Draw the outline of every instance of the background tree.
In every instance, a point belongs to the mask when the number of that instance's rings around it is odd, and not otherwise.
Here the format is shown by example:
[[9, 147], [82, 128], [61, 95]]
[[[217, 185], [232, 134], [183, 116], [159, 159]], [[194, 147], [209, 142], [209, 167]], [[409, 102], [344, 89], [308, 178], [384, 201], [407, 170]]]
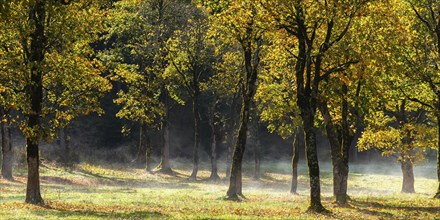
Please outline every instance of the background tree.
[[227, 194], [228, 199], [238, 199], [238, 196], [243, 196], [242, 191], [242, 161], [246, 143], [249, 117], [250, 117], [250, 108], [251, 102], [255, 93], [260, 61], [260, 54], [262, 43], [262, 37], [263, 31], [261, 27], [258, 3], [252, 2], [232, 1], [227, 10], [217, 15], [216, 19], [218, 27], [225, 33], [223, 37], [233, 44], [238, 44], [241, 48], [242, 57], [244, 64], [244, 70], [240, 80], [242, 81], [242, 105], [240, 121], [240, 125], [233, 155], [229, 188]]
[[301, 136], [301, 120], [299, 114], [299, 110], [296, 104], [296, 87], [291, 83], [295, 81], [294, 69], [294, 65], [296, 61], [295, 57], [290, 54], [295, 52], [289, 49], [294, 43], [291, 38], [285, 36], [286, 32], [279, 32], [276, 30], [270, 33], [273, 34], [271, 44], [267, 46], [267, 51], [262, 58], [262, 62], [265, 63], [263, 70], [259, 76], [260, 80], [255, 97], [258, 103], [257, 107], [261, 110], [260, 119], [269, 125], [267, 127], [270, 132], [275, 132], [283, 138], [288, 138], [293, 137], [292, 148], [292, 176], [290, 193], [296, 194], [298, 183], [298, 170], [299, 152], [301, 148], [304, 149], [304, 142]]
[[185, 22], [184, 14], [186, 6], [184, 2], [169, 0], [160, 0], [132, 1], [122, 1], [115, 3], [108, 20], [109, 32], [106, 37], [106, 41], [109, 48], [101, 54], [101, 58], [114, 70], [114, 79], [122, 83], [125, 87], [120, 90], [116, 99], [115, 103], [123, 106], [116, 116], [135, 122], [140, 125], [140, 150], [138, 154], [140, 161], [146, 161], [148, 171], [152, 170], [151, 163], [151, 146], [147, 145], [149, 137], [148, 129], [161, 129], [161, 161], [157, 168], [159, 172], [172, 173], [169, 156], [169, 128], [168, 115], [172, 100], [168, 91], [170, 86], [162, 75], [168, 66], [166, 44], [167, 40], [171, 38], [175, 30]]
[[430, 0], [417, 1], [407, 0], [412, 11], [411, 17], [407, 18], [414, 22], [410, 25], [414, 35], [410, 42], [412, 49], [405, 52], [402, 57], [410, 64], [412, 71], [407, 73], [406, 76], [418, 84], [422, 84], [426, 88], [423, 93], [417, 93], [423, 95], [416, 97], [413, 94], [407, 93], [407, 98], [422, 105], [422, 107], [430, 111], [433, 118], [437, 125], [437, 174], [439, 182], [439, 187], [434, 198], [440, 198], [440, 111], [440, 72], [439, 68], [440, 46], [440, 3], [436, 1]]
[[209, 76], [213, 72], [212, 67], [214, 50], [208, 39], [207, 31], [209, 28], [206, 15], [200, 9], [194, 8], [188, 18], [186, 26], [180, 30], [175, 32], [173, 37], [168, 42], [168, 47], [169, 53], [168, 55], [169, 65], [163, 77], [169, 78], [169, 81], [182, 86], [191, 100], [192, 104], [192, 109], [194, 120], [194, 137], [193, 160], [193, 170], [189, 178], [191, 180], [196, 180], [199, 167], [199, 157], [200, 133], [201, 120], [200, 105], [200, 98], [202, 90], [202, 84], [208, 80]]

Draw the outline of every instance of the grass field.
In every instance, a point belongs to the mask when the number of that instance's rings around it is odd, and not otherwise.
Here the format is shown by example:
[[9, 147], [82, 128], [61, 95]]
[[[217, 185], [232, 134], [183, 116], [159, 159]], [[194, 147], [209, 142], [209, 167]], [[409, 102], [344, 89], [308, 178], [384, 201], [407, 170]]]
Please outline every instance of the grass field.
[[[0, 179], [0, 219], [178, 219], [349, 219], [440, 219], [440, 201], [431, 199], [437, 186], [434, 167], [420, 167], [416, 169], [416, 194], [400, 194], [401, 177], [395, 164], [391, 166], [377, 164], [373, 166], [359, 165], [352, 165], [349, 182], [350, 206], [339, 207], [332, 203], [331, 194], [331, 176], [329, 166], [323, 165], [321, 170], [323, 205], [332, 212], [324, 215], [306, 212], [309, 194], [306, 167], [301, 164], [299, 182], [299, 195], [289, 195], [290, 176], [288, 172], [289, 163], [275, 163], [263, 163], [264, 176], [260, 181], [253, 181], [249, 174], [244, 176], [244, 193], [248, 199], [238, 202], [224, 200], [228, 180], [215, 183], [207, 181], [209, 171], [201, 169], [198, 182], [190, 182], [186, 180], [192, 170], [188, 163], [174, 164], [176, 174], [172, 176], [160, 174], [147, 174], [142, 169], [126, 168], [122, 165], [110, 165], [102, 166], [86, 164], [80, 164], [70, 168], [59, 167], [54, 164], [43, 164], [41, 168], [42, 194], [46, 204], [42, 206], [24, 204], [26, 178], [24, 169], [15, 169], [15, 182]], [[250, 170], [251, 164], [245, 170]], [[387, 172], [380, 171], [386, 168]]]

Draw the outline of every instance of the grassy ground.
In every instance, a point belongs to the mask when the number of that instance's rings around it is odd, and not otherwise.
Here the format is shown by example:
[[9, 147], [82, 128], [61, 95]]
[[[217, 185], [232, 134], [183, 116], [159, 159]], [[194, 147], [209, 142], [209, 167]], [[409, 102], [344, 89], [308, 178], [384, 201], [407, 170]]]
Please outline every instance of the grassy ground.
[[201, 170], [198, 181], [194, 183], [186, 181], [192, 168], [187, 164], [175, 164], [176, 175], [148, 174], [141, 169], [125, 168], [121, 165], [111, 165], [101, 166], [86, 164], [80, 164], [71, 168], [64, 168], [51, 164], [44, 164], [41, 168], [42, 194], [46, 204], [42, 206], [24, 204], [25, 188], [25, 169], [16, 169], [14, 183], [0, 179], [0, 219], [144, 219], [148, 218], [161, 219], [329, 219], [440, 219], [440, 201], [431, 198], [435, 191], [437, 182], [434, 177], [435, 167], [423, 167], [416, 169], [416, 194], [400, 194], [401, 177], [396, 166], [380, 165], [371, 166], [353, 165], [351, 169], [349, 184], [351, 200], [349, 206], [339, 207], [332, 203], [331, 194], [331, 174], [328, 166], [321, 166], [323, 203], [332, 213], [323, 215], [306, 212], [309, 194], [306, 167], [300, 166], [300, 176], [299, 195], [288, 194], [290, 177], [288, 171], [289, 163], [265, 163], [262, 170], [266, 172], [260, 181], [255, 181], [246, 174], [244, 178], [244, 193], [248, 199], [238, 202], [223, 200], [227, 187], [227, 181], [213, 183], [205, 180], [210, 175], [207, 170]]

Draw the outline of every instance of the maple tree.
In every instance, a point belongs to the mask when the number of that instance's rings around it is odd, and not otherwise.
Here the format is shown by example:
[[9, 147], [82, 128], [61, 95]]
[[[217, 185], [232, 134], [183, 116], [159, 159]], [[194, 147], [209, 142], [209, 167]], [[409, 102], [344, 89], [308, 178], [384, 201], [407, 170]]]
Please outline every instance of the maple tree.
[[[1, 58], [8, 61], [8, 66], [21, 81], [12, 88], [18, 92], [20, 99], [15, 99], [14, 109], [20, 112], [23, 116], [20, 127], [26, 138], [26, 146], [28, 170], [26, 197], [26, 202], [35, 204], [44, 203], [40, 192], [39, 169], [39, 144], [42, 138], [50, 141], [54, 138], [57, 128], [66, 126], [76, 117], [89, 114], [93, 112], [102, 113], [99, 103], [100, 97], [112, 87], [106, 79], [101, 76], [102, 68], [100, 62], [93, 58], [94, 51], [90, 44], [98, 39], [98, 34], [104, 29], [101, 22], [104, 18], [104, 12], [101, 2], [78, 1], [80, 2], [60, 1], [47, 2], [43, 1], [28, 1], [12, 2], [8, 1], [6, 14], [1, 24], [8, 32], [1, 37], [16, 36], [16, 38], [5, 41], [4, 51], [7, 55]], [[20, 62], [13, 61], [20, 58]]]

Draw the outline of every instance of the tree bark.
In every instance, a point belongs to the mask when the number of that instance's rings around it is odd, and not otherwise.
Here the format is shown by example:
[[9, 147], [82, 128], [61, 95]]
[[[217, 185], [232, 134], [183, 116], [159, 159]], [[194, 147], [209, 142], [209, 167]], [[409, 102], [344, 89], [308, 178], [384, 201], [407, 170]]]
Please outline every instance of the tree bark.
[[[260, 161], [261, 155], [261, 149], [260, 140], [259, 136], [258, 131], [256, 133], [255, 139], [254, 150], [254, 159], [255, 163], [254, 174], [253, 178], [256, 180], [259, 180], [261, 177]], [[256, 130], [258, 130], [258, 125], [256, 129]]]
[[217, 126], [215, 120], [212, 124], [211, 122], [212, 135], [211, 138], [211, 153], [210, 157], [211, 161], [211, 174], [209, 179], [212, 181], [218, 181], [220, 178], [218, 174], [217, 157], [217, 152], [219, 143], [220, 145], [221, 139], [218, 129], [215, 127]]
[[200, 142], [200, 120], [201, 122], [200, 116], [198, 103], [199, 93], [197, 85], [194, 93], [193, 96], [193, 105], [194, 125], [194, 138], [193, 159], [193, 170], [189, 178], [189, 180], [194, 181], [197, 179], [198, 168], [199, 164], [199, 153], [198, 153]]
[[229, 187], [227, 193], [227, 197], [230, 199], [238, 199], [238, 196], [243, 196], [242, 191], [242, 161], [245, 149], [247, 135], [249, 116], [250, 98], [244, 97], [243, 102], [242, 111], [240, 121], [240, 125], [237, 138], [235, 145], [232, 161], [232, 163]]
[[304, 125], [305, 140], [306, 154], [307, 163], [309, 168], [309, 173], [311, 192], [310, 198], [311, 200], [309, 210], [320, 212], [324, 210], [324, 207], [322, 206], [320, 192], [320, 174], [318, 160], [317, 156], [316, 135], [313, 126], [313, 120], [309, 119], [314, 117], [310, 114], [305, 114], [306, 119]]
[[[313, 46], [307, 39], [307, 32], [304, 19], [302, 6], [298, 4], [295, 6], [298, 16], [298, 30], [298, 60], [295, 67], [297, 94], [297, 104], [300, 109], [304, 132], [307, 164], [309, 169], [310, 189], [310, 203], [308, 210], [316, 212], [324, 212], [326, 209], [322, 206], [320, 192], [320, 179], [318, 159], [317, 154], [316, 137], [314, 123], [316, 112], [316, 100], [319, 81], [319, 75], [315, 76], [312, 87], [312, 59], [311, 55]], [[319, 70], [314, 74], [319, 74], [320, 62], [318, 59], [315, 67]]]
[[235, 133], [236, 124], [235, 115], [237, 105], [237, 101], [239, 96], [236, 94], [234, 94], [232, 101], [229, 115], [230, 119], [229, 124], [228, 122], [228, 127], [227, 132], [228, 130], [227, 143], [227, 148], [226, 169], [226, 178], [229, 178], [230, 176], [232, 160], [233, 145], [235, 142], [234, 138], [235, 138], [236, 131]]
[[292, 176], [290, 193], [295, 194], [297, 194], [298, 180], [298, 166], [299, 158], [300, 148], [303, 148], [304, 142], [300, 137], [300, 133], [297, 129], [294, 134], [293, 145], [292, 165]]
[[60, 158], [60, 162], [66, 165], [71, 163], [73, 160], [72, 156], [72, 152], [70, 148], [70, 137], [68, 133], [68, 129], [65, 127], [63, 127], [58, 129], [58, 141], [60, 149], [60, 154], [59, 152]]
[[44, 59], [44, 52], [46, 43], [45, 30], [45, 26], [44, 28], [46, 14], [45, 7], [45, 1], [37, 0], [34, 5], [33, 5], [29, 14], [29, 20], [35, 25], [35, 29], [31, 35], [30, 56], [29, 58], [30, 72], [31, 77], [29, 87], [27, 91], [30, 102], [31, 111], [27, 116], [27, 127], [31, 129], [33, 133], [26, 135], [26, 141], [27, 145], [26, 149], [27, 155], [28, 173], [26, 195], [25, 203], [40, 204], [44, 203], [40, 191], [39, 168], [39, 161], [40, 121], [40, 116], [42, 108], [43, 95], [42, 76], [42, 71], [39, 66]]
[[1, 123], [0, 127], [1, 131], [2, 157], [1, 174], [3, 178], [9, 180], [13, 180], [12, 170], [13, 164], [13, 158], [12, 139], [10, 130], [9, 121], [5, 121], [5, 118], [8, 119], [8, 111], [4, 111], [4, 109], [0, 107], [0, 114], [2, 122]]
[[168, 114], [168, 110], [167, 110], [165, 119], [162, 122], [162, 130], [161, 140], [162, 138], [161, 159], [160, 163], [157, 167], [156, 170], [159, 172], [167, 174], [172, 174], [173, 172], [170, 165], [169, 160], [169, 133]]
[[[262, 39], [259, 39], [257, 43], [256, 50], [252, 53], [251, 41], [241, 42], [244, 50], [244, 55], [246, 78], [244, 83], [244, 89], [242, 93], [242, 105], [240, 121], [240, 126], [238, 132], [237, 140], [235, 146], [233, 155], [229, 188], [228, 187], [227, 196], [228, 198], [233, 200], [238, 199], [238, 196], [244, 197], [242, 190], [242, 161], [245, 149], [247, 137], [248, 124], [250, 116], [250, 110], [251, 102], [255, 94], [256, 90], [256, 83], [258, 75], [259, 55], [259, 51], [262, 43]], [[251, 28], [246, 31], [252, 32]], [[249, 35], [251, 33], [246, 33]]]
[[437, 139], [438, 137], [437, 150], [437, 168], [438, 186], [439, 184], [436, 195], [433, 197], [440, 200], [440, 92], [438, 92], [437, 97], [437, 116], [436, 114], [437, 119], [437, 123], [438, 129], [437, 127], [438, 134]]
[[413, 166], [412, 162], [408, 159], [404, 159], [401, 161], [401, 168], [403, 175], [402, 193], [415, 193], [414, 184], [414, 177]]
[[138, 159], [138, 163], [142, 165], [146, 165], [147, 148], [146, 145], [146, 133], [147, 127], [145, 123], [141, 123], [140, 129], [139, 140], [139, 146]]
[[150, 138], [148, 133], [148, 129], [145, 130], [144, 138], [144, 142], [146, 151], [145, 154], [146, 154], [145, 159], [146, 160], [145, 163], [146, 163], [145, 165], [146, 167], [145, 168], [147, 172], [151, 172], [153, 168], [152, 165], [152, 155], [153, 151]]

